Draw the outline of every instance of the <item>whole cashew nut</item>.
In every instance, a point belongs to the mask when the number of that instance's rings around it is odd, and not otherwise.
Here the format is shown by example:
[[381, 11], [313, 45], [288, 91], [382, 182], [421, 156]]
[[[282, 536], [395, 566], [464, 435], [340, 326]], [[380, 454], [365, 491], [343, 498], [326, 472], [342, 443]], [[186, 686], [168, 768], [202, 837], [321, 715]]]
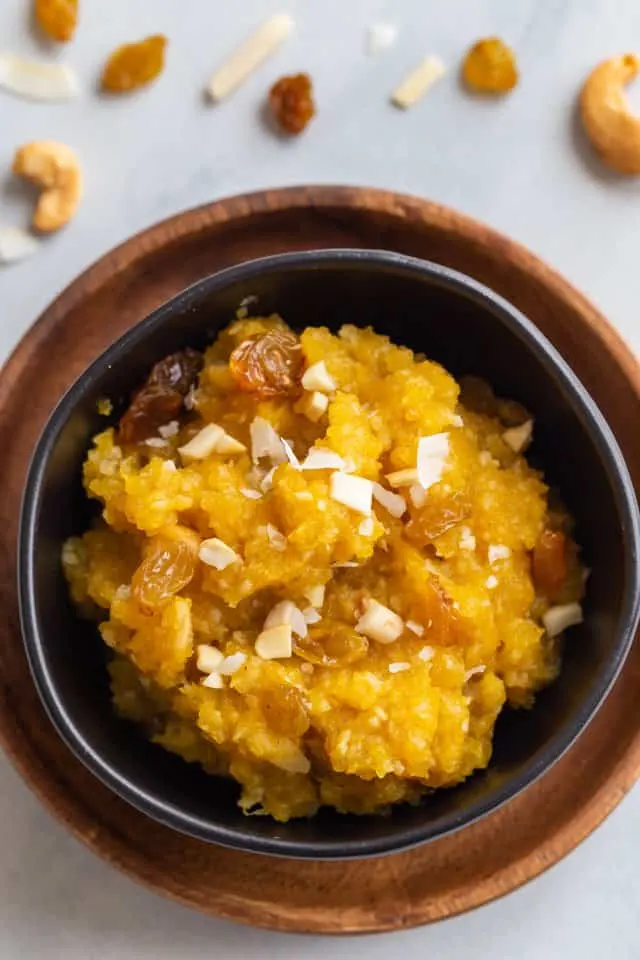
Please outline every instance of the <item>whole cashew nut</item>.
[[19, 148], [15, 154], [12, 168], [14, 173], [27, 179], [42, 188], [32, 218], [32, 227], [43, 232], [54, 232], [69, 222], [77, 210], [82, 194], [82, 172], [76, 155], [73, 150], [64, 144], [53, 141], [34, 141]]
[[581, 92], [580, 107], [582, 122], [586, 133], [604, 163], [618, 172], [625, 174], [640, 174], [640, 116], [632, 114], [623, 89], [640, 71], [640, 57], [635, 54], [625, 54], [605, 61], [598, 65], [588, 77]]

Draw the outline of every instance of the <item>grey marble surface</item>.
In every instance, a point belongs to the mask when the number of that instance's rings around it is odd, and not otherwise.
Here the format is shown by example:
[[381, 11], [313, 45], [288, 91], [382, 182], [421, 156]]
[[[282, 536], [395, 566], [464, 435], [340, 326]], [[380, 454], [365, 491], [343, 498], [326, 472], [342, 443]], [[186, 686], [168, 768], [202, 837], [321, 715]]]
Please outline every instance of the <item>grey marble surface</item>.
[[[274, 9], [268, 0], [221, 4], [198, 0], [82, 0], [82, 27], [74, 44], [61, 55], [77, 66], [86, 88], [83, 99], [67, 105], [26, 104], [0, 93], [0, 171], [8, 170], [14, 146], [31, 138], [54, 137], [71, 143], [82, 155], [87, 181], [86, 201], [71, 228], [47, 242], [35, 258], [0, 272], [0, 359], [4, 358], [49, 300], [99, 255], [134, 232], [181, 209], [244, 190], [311, 181], [382, 186], [426, 196], [454, 206], [510, 234], [550, 261], [596, 302], [637, 349], [640, 345], [640, 182], [616, 180], [595, 164], [575, 129], [575, 93], [586, 71], [600, 58], [640, 46], [640, 6], [633, 0], [393, 0], [292, 0], [287, 6], [298, 22], [295, 37], [228, 102], [214, 109], [204, 103], [200, 91], [213, 66], [253, 25]], [[0, 759], [0, 958], [128, 959], [133, 958], [313, 958], [331, 952], [335, 958], [430, 957], [465, 960], [495, 957], [636, 960], [640, 953], [640, 885], [637, 874], [640, 792], [637, 788], [593, 837], [540, 879], [498, 903], [431, 928], [375, 937], [327, 940], [266, 934], [198, 916], [137, 887], [92, 856], [48, 817], [4, 759]], [[93, 96], [97, 66], [113, 45], [161, 30], [171, 38], [168, 73], [150, 90], [126, 100], [104, 101]], [[467, 43], [490, 33], [500, 33], [518, 49], [524, 81], [513, 96], [500, 103], [475, 102], [459, 92], [455, 66]], [[315, 78], [321, 114], [302, 139], [287, 143], [270, 135], [259, 122], [259, 103], [267, 84], [281, 72], [307, 68]], [[386, 97], [405, 71], [427, 53], [438, 53], [452, 70], [425, 101], [408, 114], [392, 110]], [[0, 47], [34, 55], [43, 51], [28, 31], [27, 0], [0, 0]], [[30, 194], [0, 173], [0, 224], [26, 223]], [[364, 54], [366, 26], [382, 18], [398, 24], [399, 36], [396, 46], [373, 60]], [[640, 108], [640, 89], [630, 94]]]

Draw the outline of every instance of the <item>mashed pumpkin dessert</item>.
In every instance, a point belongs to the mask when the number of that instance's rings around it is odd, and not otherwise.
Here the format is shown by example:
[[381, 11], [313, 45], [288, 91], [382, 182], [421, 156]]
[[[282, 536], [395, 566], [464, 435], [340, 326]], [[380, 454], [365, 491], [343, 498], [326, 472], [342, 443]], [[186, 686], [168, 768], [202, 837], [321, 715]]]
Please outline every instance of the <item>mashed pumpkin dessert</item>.
[[312, 815], [322, 805], [354, 813], [384, 812], [398, 802], [415, 802], [432, 789], [454, 785], [489, 764], [495, 720], [506, 705], [531, 708], [536, 692], [559, 675], [561, 633], [581, 619], [582, 574], [569, 518], [524, 456], [534, 424], [518, 404], [497, 399], [487, 385], [471, 379], [461, 387], [443, 367], [371, 331], [346, 325], [336, 334], [314, 326], [296, 335], [277, 317], [242, 318], [231, 324], [203, 355], [188, 349], [157, 363], [118, 424], [95, 436], [84, 466], [84, 488], [103, 508], [95, 527], [64, 545], [63, 562], [73, 599], [83, 612], [100, 612], [102, 638], [114, 653], [109, 666], [114, 705], [119, 714], [141, 725], [155, 743], [241, 785], [240, 806], [248, 813], [266, 813], [279, 820]]

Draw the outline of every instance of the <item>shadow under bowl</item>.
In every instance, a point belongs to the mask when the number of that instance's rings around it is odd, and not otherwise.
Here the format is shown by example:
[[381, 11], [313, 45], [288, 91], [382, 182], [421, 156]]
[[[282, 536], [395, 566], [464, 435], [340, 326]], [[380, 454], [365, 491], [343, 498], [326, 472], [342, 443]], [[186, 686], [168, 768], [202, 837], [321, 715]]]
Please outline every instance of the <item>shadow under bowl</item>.
[[[588, 393], [545, 337], [512, 305], [476, 281], [442, 266], [383, 251], [328, 250], [279, 255], [233, 267], [199, 282], [169, 301], [114, 343], [74, 384], [55, 409], [37, 445], [29, 471], [23, 503], [18, 557], [22, 628], [28, 659], [39, 694], [59, 734], [80, 760], [117, 794], [156, 820], [194, 837], [247, 851], [301, 858], [346, 859], [400, 851], [459, 829], [496, 809], [536, 780], [567, 750], [597, 711], [622, 666], [638, 625], [640, 587], [638, 573], [639, 518], [632, 483], [614, 437]], [[576, 520], [576, 537], [590, 572], [584, 623], [570, 632], [559, 679], [537, 697], [533, 710], [504, 710], [496, 726], [492, 764], [459, 786], [428, 795], [418, 807], [399, 806], [388, 816], [343, 816], [324, 808], [315, 818], [279, 824], [266, 817], [245, 817], [236, 806], [237, 787], [149, 743], [133, 725], [116, 717], [112, 709], [105, 666], [108, 655], [95, 626], [80, 619], [70, 601], [59, 561], [63, 540], [85, 529], [94, 513], [81, 485], [81, 467], [92, 436], [108, 424], [97, 412], [97, 399], [106, 396], [114, 401], [113, 423], [157, 359], [186, 346], [203, 347], [231, 320], [241, 301], [250, 295], [259, 313], [279, 312], [291, 326], [366, 324], [441, 363], [457, 377], [471, 373], [487, 378], [498, 394], [520, 401], [536, 416], [535, 441], [529, 456], [561, 494]]]

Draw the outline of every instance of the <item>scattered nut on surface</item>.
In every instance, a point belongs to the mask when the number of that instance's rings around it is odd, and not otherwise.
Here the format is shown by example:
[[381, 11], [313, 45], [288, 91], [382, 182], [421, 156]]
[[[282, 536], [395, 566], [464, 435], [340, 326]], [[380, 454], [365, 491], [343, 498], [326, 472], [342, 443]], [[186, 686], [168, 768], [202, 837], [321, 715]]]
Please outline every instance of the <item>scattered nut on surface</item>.
[[258, 27], [227, 59], [212, 76], [207, 87], [208, 93], [214, 102], [219, 102], [230, 94], [265, 60], [269, 57], [292, 32], [294, 24], [292, 18], [287, 14], [282, 13], [273, 15]]
[[12, 169], [14, 173], [27, 179], [42, 188], [32, 219], [32, 227], [42, 232], [52, 232], [58, 230], [72, 219], [78, 207], [82, 194], [82, 174], [78, 159], [74, 151], [64, 144], [54, 141], [34, 141], [19, 147], [14, 156]]
[[599, 64], [588, 77], [582, 89], [580, 100], [580, 111], [583, 127], [590, 141], [604, 163], [617, 172], [629, 175], [640, 175], [640, 117], [632, 112], [623, 89], [640, 72], [640, 56], [630, 53], [609, 59]]
[[418, 102], [445, 73], [446, 69], [442, 61], [437, 57], [431, 56], [423, 60], [418, 67], [408, 74], [405, 78], [393, 92], [391, 98], [392, 104], [401, 109], [408, 109]]

